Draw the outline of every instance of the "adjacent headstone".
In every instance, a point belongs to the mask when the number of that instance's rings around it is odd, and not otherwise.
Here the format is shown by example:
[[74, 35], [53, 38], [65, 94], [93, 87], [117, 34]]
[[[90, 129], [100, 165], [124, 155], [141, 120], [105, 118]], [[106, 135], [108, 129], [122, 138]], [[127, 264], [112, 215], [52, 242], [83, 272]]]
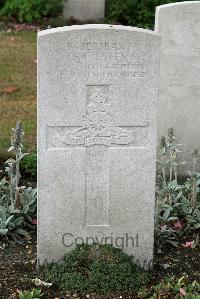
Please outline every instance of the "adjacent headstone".
[[192, 160], [191, 155], [195, 148], [200, 150], [200, 133], [199, 135], [200, 119], [199, 115], [200, 109], [200, 21], [200, 1], [189, 1], [161, 6], [156, 8], [156, 23], [155, 30], [161, 35], [160, 80], [158, 123], [158, 136], [166, 135], [167, 130], [170, 126], [174, 128], [177, 139], [182, 145], [180, 148], [182, 152], [180, 161], [187, 161], [185, 167], [181, 167], [183, 173], [190, 169]]
[[64, 18], [67, 19], [74, 18], [78, 20], [84, 21], [89, 20], [96, 20], [103, 19], [105, 16], [105, 0], [64, 0]]
[[159, 55], [159, 38], [157, 34], [151, 31], [130, 27], [103, 25], [83, 25], [46, 30], [39, 33], [38, 46], [38, 199], [38, 257], [40, 262], [61, 259], [65, 252], [73, 249], [77, 243], [108, 243], [124, 249], [128, 254], [132, 254], [143, 266], [147, 267], [153, 256], [155, 176], [157, 99], [158, 85]]

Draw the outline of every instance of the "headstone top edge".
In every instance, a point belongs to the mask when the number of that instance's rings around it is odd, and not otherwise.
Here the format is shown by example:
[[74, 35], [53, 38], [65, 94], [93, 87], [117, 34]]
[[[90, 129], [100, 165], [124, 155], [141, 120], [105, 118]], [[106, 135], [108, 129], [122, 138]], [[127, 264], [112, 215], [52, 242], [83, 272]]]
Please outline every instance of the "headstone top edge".
[[99, 24], [89, 24], [85, 25], [76, 25], [60, 27], [49, 29], [43, 30], [39, 32], [38, 33], [38, 37], [44, 36], [52, 34], [60, 33], [83, 30], [90, 30], [94, 29], [98, 30], [102, 29], [107, 30], [114, 30], [138, 32], [149, 34], [154, 36], [158, 36], [158, 33], [155, 32], [151, 30], [135, 27], [119, 25]]
[[172, 3], [161, 5], [156, 7], [156, 14], [160, 12], [158, 11], [165, 9], [169, 9], [171, 8], [180, 6], [181, 7], [188, 5], [195, 4], [200, 5], [200, 1], [184, 1], [182, 2], [178, 2]]
[[154, 31], [159, 34], [159, 20], [161, 16], [162, 18], [163, 13], [168, 12], [173, 12], [173, 9], [176, 8], [184, 8], [188, 6], [195, 5], [193, 6], [199, 5], [200, 8], [200, 1], [184, 1], [182, 2], [178, 2], [172, 3], [161, 5], [156, 7], [155, 14], [155, 20]]

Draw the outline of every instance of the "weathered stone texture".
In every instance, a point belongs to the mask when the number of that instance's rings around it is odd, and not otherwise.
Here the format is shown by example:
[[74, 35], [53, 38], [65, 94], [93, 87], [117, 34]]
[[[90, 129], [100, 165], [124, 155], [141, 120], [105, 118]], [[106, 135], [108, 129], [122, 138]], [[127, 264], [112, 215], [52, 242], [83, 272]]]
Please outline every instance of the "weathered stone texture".
[[161, 6], [156, 9], [156, 25], [155, 29], [161, 36], [160, 76], [160, 83], [158, 113], [158, 132], [159, 140], [162, 135], [166, 135], [168, 127], [173, 127], [178, 141], [183, 145], [179, 147], [182, 151], [180, 161], [185, 161], [188, 163], [183, 167], [182, 165], [180, 170], [183, 174], [192, 167], [192, 159], [191, 155], [195, 148], [200, 150], [200, 139], [199, 135], [200, 119], [199, 115], [200, 111], [200, 22], [200, 1], [189, 1]]
[[76, 19], [84, 21], [85, 20], [94, 20], [103, 19], [105, 16], [105, 0], [65, 0], [64, 3], [64, 18], [69, 19], [72, 17]]
[[62, 238], [65, 233], [65, 245], [70, 245], [78, 236], [80, 241], [91, 236], [95, 241], [113, 243], [113, 245], [123, 247], [126, 252], [135, 256], [143, 266], [152, 260], [153, 254], [155, 179], [157, 98], [158, 90], [159, 50], [160, 41], [158, 35], [151, 31], [128, 27], [104, 25], [87, 25], [60, 28], [39, 32], [38, 45], [38, 192], [38, 212], [39, 216], [38, 231], [38, 256], [40, 261], [57, 259], [62, 258], [64, 253], [72, 249], [74, 245], [67, 247], [63, 245]]

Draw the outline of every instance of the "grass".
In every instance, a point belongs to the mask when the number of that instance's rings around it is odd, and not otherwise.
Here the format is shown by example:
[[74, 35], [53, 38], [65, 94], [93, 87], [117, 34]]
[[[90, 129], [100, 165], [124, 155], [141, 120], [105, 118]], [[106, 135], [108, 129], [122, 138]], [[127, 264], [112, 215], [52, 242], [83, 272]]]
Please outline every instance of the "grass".
[[[11, 128], [15, 126], [16, 121], [21, 120], [23, 123], [23, 127], [25, 132], [24, 143], [29, 145], [30, 150], [36, 147], [36, 32], [25, 32], [13, 33], [0, 32], [0, 108], [0, 157], [7, 156], [7, 148], [9, 147], [10, 141]], [[6, 93], [2, 90], [12, 86], [17, 86], [18, 91], [11, 93]]]

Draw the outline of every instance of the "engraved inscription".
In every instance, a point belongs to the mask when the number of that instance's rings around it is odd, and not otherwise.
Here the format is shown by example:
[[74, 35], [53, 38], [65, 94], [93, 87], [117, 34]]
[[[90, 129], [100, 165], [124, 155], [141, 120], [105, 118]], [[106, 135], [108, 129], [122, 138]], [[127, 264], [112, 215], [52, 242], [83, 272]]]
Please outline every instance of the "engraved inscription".
[[[95, 78], [97, 79], [104, 78], [106, 79], [120, 77], [118, 76], [124, 77], [130, 80], [135, 80], [140, 78], [144, 78], [148, 73], [148, 57], [144, 58], [145, 56], [141, 54], [141, 49], [134, 44], [134, 48], [132, 43], [125, 44], [121, 42], [112, 42], [107, 40], [104, 42], [97, 42], [99, 41], [88, 42], [88, 41], [80, 43], [66, 43], [64, 48], [65, 52], [65, 63], [58, 63], [57, 65], [58, 75], [64, 78], [77, 78], [82, 77], [83, 71], [84, 69], [84, 77], [90, 80]], [[68, 61], [72, 61], [75, 63], [73, 65], [69, 64]]]

